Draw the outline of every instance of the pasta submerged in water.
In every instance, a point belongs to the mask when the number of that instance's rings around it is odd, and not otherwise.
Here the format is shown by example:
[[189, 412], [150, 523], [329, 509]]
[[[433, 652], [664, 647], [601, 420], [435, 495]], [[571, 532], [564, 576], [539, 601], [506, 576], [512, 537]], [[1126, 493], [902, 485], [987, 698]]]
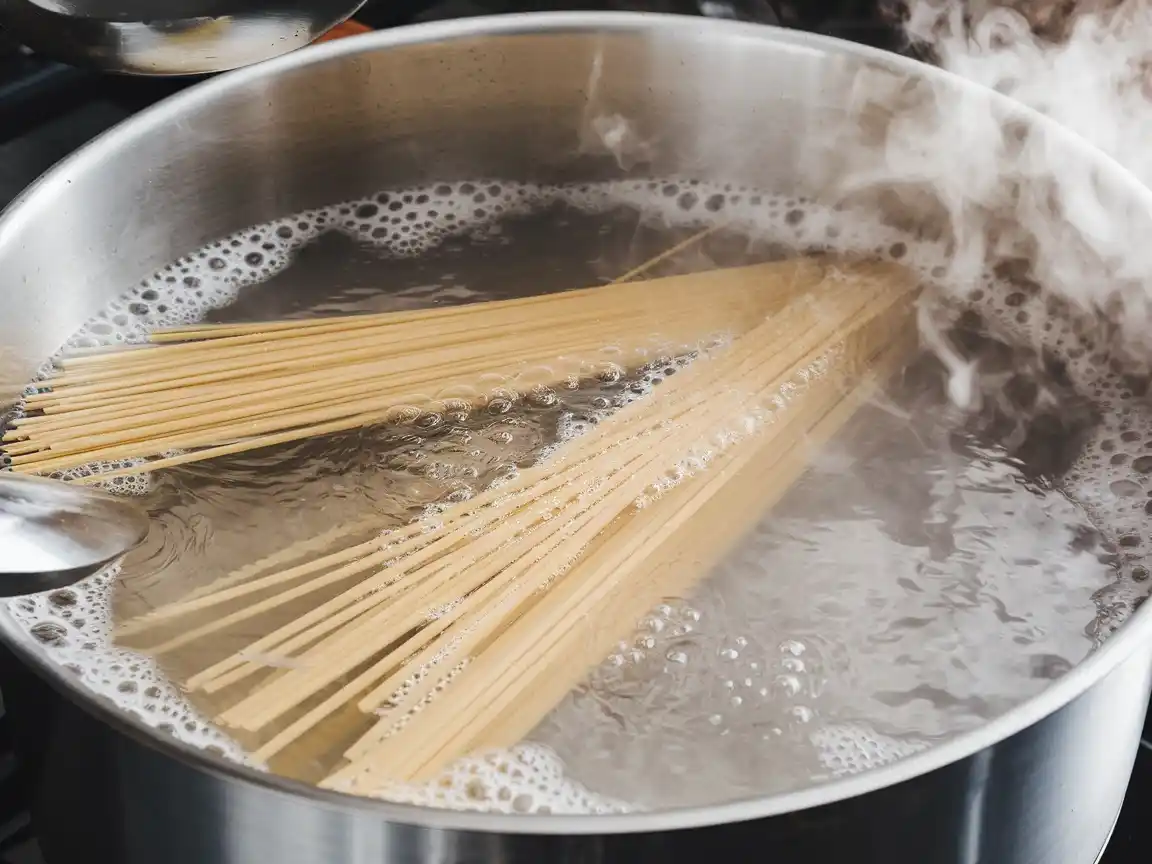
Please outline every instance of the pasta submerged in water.
[[[45, 472], [110, 458], [151, 457], [179, 447], [204, 447], [122, 471], [153, 470], [390, 419], [400, 408], [431, 409], [433, 402], [395, 401], [415, 384], [478, 390], [486, 373], [517, 382], [526, 364], [538, 387], [576, 376], [608, 337], [628, 366], [658, 337], [663, 345], [692, 346], [695, 357], [648, 399], [638, 399], [494, 489], [373, 540], [314, 557], [315, 541], [291, 568], [248, 567], [205, 592], [123, 625], [117, 637], [156, 656], [170, 652], [337, 584], [346, 590], [182, 683], [214, 694], [245, 681], [251, 692], [216, 718], [222, 726], [256, 736], [255, 758], [265, 762], [350, 704], [375, 721], [324, 782], [336, 788], [427, 780], [470, 752], [517, 744], [660, 598], [682, 593], [739, 538], [738, 521], [716, 518], [735, 509], [751, 526], [802, 470], [806, 448], [834, 433], [875, 383], [909, 360], [916, 341], [910, 314], [916, 279], [899, 265], [811, 258], [444, 310], [253, 326], [195, 327], [152, 337], [156, 343], [188, 339], [179, 347], [131, 350], [66, 361], [28, 405], [37, 410], [7, 436], [15, 470]], [[351, 393], [329, 388], [320, 398], [340, 403], [317, 408], [315, 390], [291, 377], [293, 370], [320, 367], [330, 379], [358, 381]], [[156, 643], [145, 637], [192, 615], [225, 610], [248, 604]], [[93, 423], [93, 410], [117, 431], [76, 437], [76, 422]], [[139, 421], [139, 411], [153, 399], [178, 405]], [[295, 667], [253, 684], [270, 659]], [[245, 389], [238, 401], [220, 387]]]
[[[876, 259], [906, 255], [900, 241], [843, 242], [867, 255], [780, 257], [780, 248], [750, 254], [748, 237], [715, 225], [678, 243], [659, 231], [657, 264], [695, 272], [651, 279], [652, 266], [600, 287], [437, 308], [158, 329], [147, 345], [66, 354], [3, 437], [14, 469], [100, 483], [153, 476], [164, 528], [140, 564], [128, 559], [114, 636], [132, 658], [155, 658], [192, 703], [258, 762], [292, 776], [364, 795], [417, 787], [480, 754], [504, 751], [573, 718], [582, 692], [619, 704], [598, 664], [647, 651], [623, 650], [640, 621], [671, 598], [709, 597], [700, 580], [727, 567], [824, 445], [917, 353], [913, 307], [925, 269]], [[724, 680], [726, 705], [775, 697], [803, 724], [806, 716], [789, 695], [820, 699], [811, 645], [758, 623], [783, 653], [781, 674], [761, 683], [760, 659]], [[284, 490], [292, 541], [233, 531], [233, 547], [202, 567], [196, 557], [227, 545], [224, 517], [260, 505], [264, 488]], [[460, 456], [407, 459], [445, 430], [463, 440], [486, 434], [484, 416], [508, 418], [496, 435], [518, 453], [492, 470], [483, 446]], [[1099, 565], [1059, 582], [1084, 612], [1109, 574]], [[306, 455], [333, 446], [352, 471], [316, 472]], [[199, 490], [218, 499], [214, 536], [199, 537]], [[687, 625], [667, 626], [685, 638], [658, 649], [672, 665], [694, 650]], [[808, 246], [787, 204], [773, 211], [794, 246]], [[848, 597], [852, 581], [890, 580], [858, 564], [836, 591]], [[805, 564], [772, 578], [803, 595]], [[703, 786], [696, 794], [723, 798], [769, 790]], [[581, 399], [598, 408], [576, 425], [564, 405]], [[719, 735], [740, 724], [711, 709], [704, 715]], [[364, 479], [382, 472], [407, 480], [381, 490]], [[304, 492], [317, 476], [326, 492], [312, 504]], [[737, 644], [714, 651], [723, 663], [747, 648]], [[606, 245], [599, 221], [587, 246]], [[637, 795], [640, 806], [663, 806], [658, 796]], [[308, 480], [266, 481], [280, 471]], [[634, 212], [620, 229], [635, 234]], [[624, 672], [650, 661], [623, 660]]]
[[730, 334], [752, 326], [782, 301], [783, 292], [772, 285], [807, 276], [792, 266], [769, 265], [630, 284], [624, 284], [517, 300], [435, 310], [265, 325], [198, 327], [153, 335], [153, 341], [187, 340], [182, 344], [64, 359], [61, 373], [47, 379], [48, 388], [27, 397], [28, 414], [3, 436], [14, 470], [44, 474], [111, 459], [151, 457], [174, 450], [191, 451], [120, 473], [153, 470], [355, 428], [441, 403], [448, 386], [456, 401], [469, 403], [492, 382], [510, 379], [518, 390], [555, 385], [576, 375], [609, 344], [619, 353], [618, 362], [627, 365], [659, 345], [692, 345], [708, 334]]

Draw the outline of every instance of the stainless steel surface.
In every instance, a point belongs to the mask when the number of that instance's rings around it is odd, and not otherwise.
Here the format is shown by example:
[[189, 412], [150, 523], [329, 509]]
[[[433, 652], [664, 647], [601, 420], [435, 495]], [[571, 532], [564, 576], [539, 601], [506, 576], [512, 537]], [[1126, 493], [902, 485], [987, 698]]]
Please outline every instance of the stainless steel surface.
[[[0, 272], [9, 291], [0, 325], [0, 384], [11, 394], [79, 324], [144, 275], [222, 235], [275, 217], [400, 184], [485, 176], [530, 181], [589, 180], [615, 176], [674, 173], [820, 197], [834, 186], [844, 155], [865, 147], [876, 130], [844, 124], [863, 70], [888, 78], [906, 95], [927, 84], [942, 98], [980, 102], [1043, 135], [1055, 164], [1089, 164], [1135, 228], [1152, 231], [1152, 193], [1079, 138], [993, 94], [911, 61], [835, 41], [736, 23], [656, 16], [575, 14], [500, 17], [406, 28], [325, 46], [215, 79], [138, 116], [58, 166], [0, 217]], [[1087, 864], [1098, 854], [1119, 809], [1152, 685], [1152, 609], [1149, 604], [1098, 652], [1042, 693], [974, 732], [880, 769], [796, 793], [690, 810], [589, 817], [507, 816], [422, 810], [334, 794], [235, 766], [163, 738], [92, 698], [9, 625], [4, 636], [33, 668], [75, 704], [69, 734], [55, 735], [52, 758], [84, 767], [72, 789], [76, 810], [60, 815], [66, 833], [96, 804], [103, 809], [83, 842], [99, 857], [129, 864], [274, 861], [292, 864], [383, 862], [625, 862], [698, 860], [734, 840], [743, 858], [759, 847], [775, 861], [909, 864]], [[597, 136], [589, 118], [615, 115], [630, 122], [624, 149]]]
[[147, 535], [149, 528], [148, 516], [126, 500], [95, 490], [58, 481], [0, 471], [0, 597], [10, 597], [69, 586], [101, 570], [137, 546]]
[[701, 860], [750, 861], [758, 858], [794, 864], [1090, 864], [1103, 848], [1122, 802], [1152, 671], [1148, 653], [1135, 654], [1077, 699], [1034, 726], [933, 771], [856, 796], [768, 818], [737, 818], [719, 825], [674, 829], [684, 814], [662, 814], [660, 819], [626, 818], [616, 827], [595, 818], [586, 833], [570, 820], [529, 817], [516, 828], [478, 818], [453, 820], [468, 827], [446, 827], [431, 820], [384, 813], [372, 804], [283, 793], [258, 784], [241, 783], [190, 766], [124, 730], [109, 728], [81, 709], [69, 709], [49, 746], [48, 760], [75, 806], [51, 811], [55, 821], [40, 828], [43, 836], [93, 852], [92, 860], [189, 864], [275, 861], [279, 864], [540, 864], [547, 861], [562, 864], [695, 864]]
[[353, 14], [365, 0], [127, 0], [0, 0], [0, 25], [22, 43], [43, 54], [70, 63], [117, 72], [154, 75], [197, 74], [232, 69], [266, 60], [305, 46]]

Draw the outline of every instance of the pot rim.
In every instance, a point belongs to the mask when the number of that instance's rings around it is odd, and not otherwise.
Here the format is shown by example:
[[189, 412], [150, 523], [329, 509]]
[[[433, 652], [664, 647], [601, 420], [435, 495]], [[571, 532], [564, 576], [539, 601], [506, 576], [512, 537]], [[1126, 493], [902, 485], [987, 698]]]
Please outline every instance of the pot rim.
[[[0, 636], [31, 668], [80, 707], [134, 741], [221, 779], [261, 788], [274, 794], [303, 798], [327, 809], [431, 829], [534, 835], [609, 835], [697, 828], [769, 817], [831, 804], [904, 782], [970, 757], [1046, 718], [1092, 687], [1141, 647], [1152, 647], [1152, 604], [1145, 604], [1099, 649], [1038, 695], [972, 731], [882, 767], [792, 792], [700, 807], [604, 815], [502, 814], [458, 811], [399, 804], [327, 790], [231, 762], [161, 734], [140, 719], [76, 684], [62, 666], [51, 661], [1, 606]], [[854, 58], [956, 88], [982, 91], [994, 102], [1053, 134], [1123, 184], [1152, 211], [1152, 192], [1114, 159], [1062, 125], [1016, 101], [944, 70], [892, 53], [830, 37], [757, 24], [654, 13], [596, 12], [542, 12], [486, 16], [406, 26], [368, 33], [320, 45], [209, 79], [143, 110], [92, 140], [49, 170], [0, 213], [0, 259], [17, 223], [46, 209], [71, 177], [119, 150], [148, 129], [176, 120], [189, 106], [207, 103], [233, 88], [301, 68], [394, 47], [480, 37], [583, 32], [648, 32], [691, 37], [705, 27], [716, 36], [740, 41], [771, 42], [791, 49]]]

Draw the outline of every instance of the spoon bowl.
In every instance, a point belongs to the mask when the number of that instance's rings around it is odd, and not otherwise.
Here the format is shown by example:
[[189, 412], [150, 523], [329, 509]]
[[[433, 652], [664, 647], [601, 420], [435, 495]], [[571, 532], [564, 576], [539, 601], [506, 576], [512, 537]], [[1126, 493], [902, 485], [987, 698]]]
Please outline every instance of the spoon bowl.
[[147, 514], [128, 501], [100, 491], [59, 481], [0, 471], [0, 597], [10, 597], [67, 587], [102, 570], [142, 542], [150, 529]]
[[305, 46], [353, 14], [365, 0], [135, 0], [0, 0], [0, 25], [23, 44], [44, 55], [70, 64], [108, 71], [142, 75], [188, 75], [218, 72], [253, 64]]

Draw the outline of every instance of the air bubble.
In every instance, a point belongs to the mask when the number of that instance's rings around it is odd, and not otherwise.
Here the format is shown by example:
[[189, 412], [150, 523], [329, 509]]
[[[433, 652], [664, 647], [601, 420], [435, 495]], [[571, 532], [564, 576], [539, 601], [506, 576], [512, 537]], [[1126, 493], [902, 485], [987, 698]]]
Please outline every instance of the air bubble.
[[61, 625], [48, 622], [42, 622], [33, 626], [30, 631], [33, 636], [38, 640], [43, 643], [51, 645], [64, 643], [67, 638], [67, 629]]

